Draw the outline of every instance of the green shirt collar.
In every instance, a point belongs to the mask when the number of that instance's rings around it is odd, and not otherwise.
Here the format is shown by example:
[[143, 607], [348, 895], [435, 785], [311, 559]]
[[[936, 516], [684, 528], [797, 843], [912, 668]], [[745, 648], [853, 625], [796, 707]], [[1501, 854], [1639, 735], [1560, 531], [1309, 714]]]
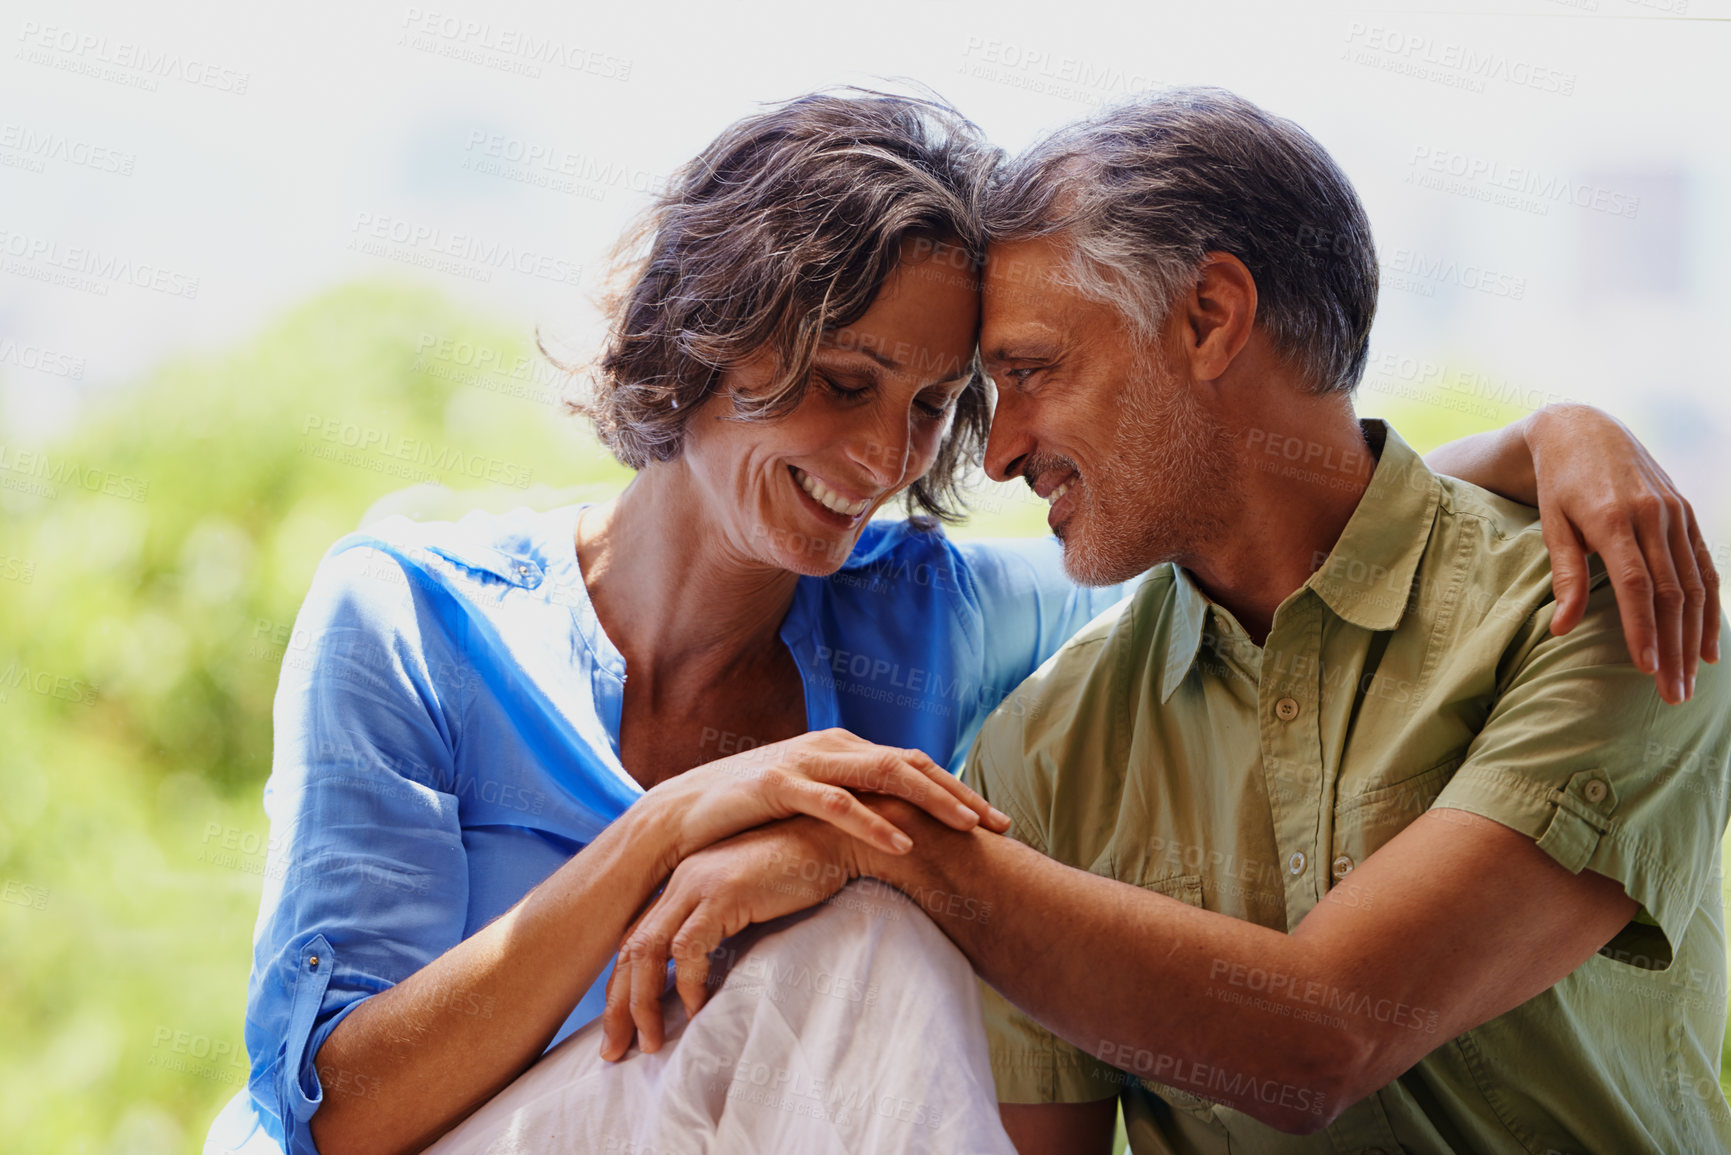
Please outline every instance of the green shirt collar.
[[[1441, 494], [1441, 484], [1420, 458], [1384, 421], [1370, 419], [1362, 422], [1369, 442], [1382, 448], [1370, 483], [1330, 554], [1305, 583], [1337, 616], [1367, 630], [1395, 630], [1405, 613], [1416, 570], [1429, 540]], [[1194, 663], [1201, 646], [1210, 602], [1182, 567], [1173, 566], [1175, 596], [1166, 643], [1160, 691], [1163, 704], [1170, 697]]]

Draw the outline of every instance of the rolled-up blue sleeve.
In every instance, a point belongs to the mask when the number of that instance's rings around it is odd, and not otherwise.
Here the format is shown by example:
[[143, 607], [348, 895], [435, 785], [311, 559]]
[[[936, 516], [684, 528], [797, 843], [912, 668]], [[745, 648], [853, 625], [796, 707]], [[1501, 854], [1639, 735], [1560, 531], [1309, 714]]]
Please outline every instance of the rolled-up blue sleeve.
[[466, 690], [460, 637], [403, 565], [376, 549], [353, 548], [325, 558], [299, 615], [275, 699], [273, 766], [264, 797], [272, 832], [248, 993], [246, 1038], [251, 1066], [249, 1089], [267, 1129], [274, 1123], [286, 1152], [316, 1152], [307, 1127], [326, 1093], [377, 1094], [364, 1073], [314, 1068], [318, 1051], [340, 1020], [363, 1000], [405, 979], [462, 939], [467, 916], [468, 881], [452, 767]]
[[[983, 624], [982, 668], [979, 675], [988, 707], [1005, 699], [1085, 624], [1128, 595], [1141, 579], [1099, 588], [1077, 584], [1064, 574], [1061, 542], [1050, 536], [1041, 538], [987, 539], [954, 543], [965, 564], [958, 569], [966, 575]], [[981, 711], [960, 737], [955, 765], [961, 766], [989, 709]]]

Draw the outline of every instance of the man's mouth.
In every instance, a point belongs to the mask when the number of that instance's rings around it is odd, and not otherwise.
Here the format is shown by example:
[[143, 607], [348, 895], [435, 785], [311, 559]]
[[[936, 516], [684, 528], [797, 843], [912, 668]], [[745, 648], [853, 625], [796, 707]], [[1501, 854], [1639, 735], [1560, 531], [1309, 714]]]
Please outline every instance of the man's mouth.
[[1053, 505], [1069, 491], [1073, 483], [1079, 479], [1079, 474], [1072, 468], [1062, 473], [1048, 473], [1030, 482], [1031, 487], [1036, 495]]
[[1048, 502], [1048, 525], [1054, 529], [1068, 517], [1070, 504], [1065, 499], [1079, 479], [1078, 472], [1071, 470], [1059, 475], [1049, 475], [1038, 480], [1033, 486], [1035, 494]]
[[817, 478], [795, 466], [790, 465], [789, 470], [799, 487], [816, 503], [829, 512], [850, 522], [864, 514], [871, 504], [869, 499], [852, 499], [838, 492]]

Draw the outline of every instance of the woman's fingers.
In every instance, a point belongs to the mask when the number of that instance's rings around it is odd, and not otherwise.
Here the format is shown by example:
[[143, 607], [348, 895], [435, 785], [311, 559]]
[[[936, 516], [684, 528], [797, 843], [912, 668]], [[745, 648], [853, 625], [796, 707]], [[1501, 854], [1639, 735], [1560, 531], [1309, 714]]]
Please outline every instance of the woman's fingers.
[[[1658, 653], [1657, 683], [1662, 699], [1671, 704], [1679, 704], [1687, 698], [1683, 669], [1682, 645], [1685, 604], [1684, 588], [1672, 554], [1672, 540], [1666, 515], [1662, 512], [1650, 523], [1638, 527], [1648, 581]], [[1620, 605], [1622, 591], [1618, 588]]]
[[1659, 676], [1660, 658], [1654, 601], [1654, 587], [1648, 564], [1633, 526], [1625, 523], [1600, 540], [1587, 539], [1588, 548], [1599, 553], [1613, 586], [1627, 644], [1634, 663], [1643, 673]]
[[1700, 655], [1704, 622], [1706, 582], [1702, 573], [1692, 531], [1694, 524], [1693, 512], [1686, 501], [1679, 498], [1680, 509], [1675, 511], [1669, 522], [1669, 549], [1682, 593], [1679, 658], [1681, 662], [1682, 698], [1686, 700], [1693, 695]]
[[1688, 532], [1698, 571], [1703, 581], [1703, 615], [1700, 653], [1701, 659], [1713, 664], [1719, 660], [1721, 621], [1720, 581], [1710, 550], [1701, 532], [1691, 507], [1688, 513]]
[[763, 776], [763, 787], [774, 803], [786, 813], [799, 813], [825, 822], [856, 838], [894, 854], [905, 854], [913, 845], [908, 835], [863, 804], [848, 789], [794, 774], [773, 770]]
[[[968, 817], [949, 824], [958, 829], [970, 829], [977, 821], [1000, 833], [1009, 829], [1010, 821], [1007, 815], [993, 807], [980, 795], [916, 747], [897, 751], [907, 764], [952, 797], [966, 810]], [[941, 819], [942, 815], [935, 811], [929, 811]]]
[[1560, 510], [1552, 509], [1541, 514], [1541, 529], [1551, 560], [1553, 591], [1557, 606], [1551, 622], [1551, 632], [1558, 636], [1565, 635], [1581, 621], [1588, 601], [1589, 578], [1586, 553], [1575, 528]]
[[1008, 828], [1009, 820], [972, 789], [938, 765], [921, 750], [878, 746], [844, 731], [831, 732], [838, 746], [826, 741], [799, 752], [794, 761], [796, 771], [815, 781], [904, 798], [955, 829], [969, 830], [982, 822], [1000, 832]]

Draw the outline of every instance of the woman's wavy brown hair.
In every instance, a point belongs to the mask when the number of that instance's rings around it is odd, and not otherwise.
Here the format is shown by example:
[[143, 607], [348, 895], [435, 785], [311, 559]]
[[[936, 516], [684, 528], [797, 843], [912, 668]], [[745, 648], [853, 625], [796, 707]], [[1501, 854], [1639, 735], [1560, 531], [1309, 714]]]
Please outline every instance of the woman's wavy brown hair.
[[[668, 187], [614, 250], [614, 290], [602, 299], [610, 328], [583, 397], [570, 407], [591, 419], [601, 440], [619, 461], [634, 469], [678, 457], [689, 417], [718, 387], [725, 371], [768, 349], [778, 370], [767, 391], [730, 398], [738, 419], [767, 421], [796, 408], [809, 384], [814, 355], [824, 334], [854, 323], [870, 308], [910, 237], [949, 241], [970, 255], [962, 275], [975, 276], [985, 248], [978, 205], [999, 156], [974, 125], [942, 101], [851, 90], [802, 96], [733, 124], [669, 180]], [[990, 418], [985, 380], [976, 356], [950, 428], [930, 469], [902, 497], [911, 515], [952, 521], [963, 515], [960, 487], [966, 467], [980, 459]]]

